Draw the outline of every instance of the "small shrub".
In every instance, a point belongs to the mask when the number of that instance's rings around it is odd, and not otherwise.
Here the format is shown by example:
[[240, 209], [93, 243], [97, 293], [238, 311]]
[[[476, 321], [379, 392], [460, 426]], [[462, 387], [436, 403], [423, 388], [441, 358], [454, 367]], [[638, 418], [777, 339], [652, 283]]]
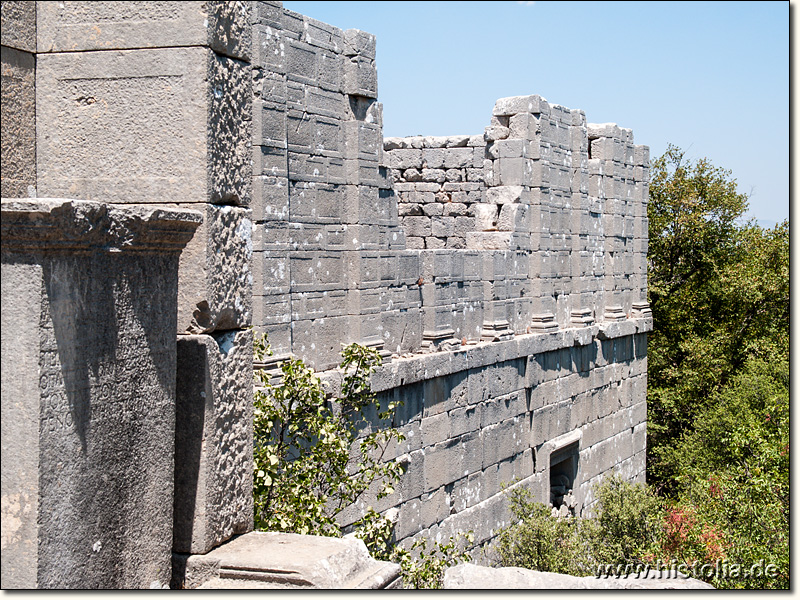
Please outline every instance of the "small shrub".
[[600, 564], [641, 564], [659, 549], [663, 511], [661, 503], [645, 485], [631, 484], [616, 476], [607, 478], [595, 488], [598, 500], [595, 517], [589, 518], [553, 517], [551, 508], [535, 501], [527, 488], [515, 487], [508, 491], [511, 510], [518, 522], [504, 529], [497, 538], [495, 547], [502, 566], [514, 566], [540, 571], [556, 572], [577, 576], [595, 575]]
[[404, 586], [416, 589], [438, 589], [443, 586], [444, 572], [448, 568], [462, 562], [469, 562], [471, 558], [466, 549], [474, 540], [473, 533], [460, 533], [454, 537], [450, 537], [447, 543], [434, 542], [429, 549], [428, 540], [423, 538], [418, 539], [407, 549], [396, 547], [390, 555], [390, 561], [399, 563], [401, 567]]
[[[396, 406], [391, 402], [377, 417], [388, 426], [369, 433], [358, 441], [358, 463], [351, 465], [351, 451], [359, 430], [367, 422], [369, 409], [377, 404], [369, 385], [369, 376], [380, 362], [380, 355], [374, 350], [353, 343], [343, 349], [341, 368], [344, 374], [338, 399], [330, 400], [313, 370], [296, 358], [281, 363], [282, 380], [279, 385], [272, 385], [266, 372], [257, 370], [254, 413], [254, 469], [255, 525], [257, 529], [332, 536], [340, 536], [342, 532], [336, 518], [339, 513], [357, 500], [374, 484], [378, 486], [378, 500], [392, 493], [402, 473], [402, 466], [397, 462], [383, 460], [391, 440], [403, 441], [402, 433], [391, 426]], [[255, 359], [261, 361], [271, 353], [265, 336], [257, 336], [254, 343]]]
[[519, 486], [508, 490], [510, 509], [518, 522], [502, 530], [495, 543], [495, 549], [499, 555], [501, 566], [514, 566], [539, 571], [556, 572], [579, 576], [591, 574], [591, 540], [594, 536], [594, 525], [591, 521], [569, 517], [561, 518], [551, 516], [551, 508], [533, 500], [531, 492], [526, 488]]
[[[368, 490], [377, 488], [378, 500], [392, 494], [403, 472], [401, 464], [384, 459], [391, 441], [400, 442], [405, 438], [393, 425], [397, 404], [391, 403], [374, 414], [378, 402], [369, 385], [369, 376], [381, 362], [377, 351], [355, 344], [343, 348], [341, 368], [343, 375], [339, 396], [334, 400], [329, 398], [314, 371], [298, 359], [285, 360], [281, 365], [282, 380], [274, 386], [265, 371], [255, 371], [254, 434], [254, 496], [256, 529], [340, 537], [343, 531], [336, 519], [340, 512], [353, 504]], [[355, 526], [355, 536], [362, 539], [373, 558], [400, 563], [404, 585], [416, 588], [441, 588], [445, 568], [470, 559], [464, 547], [473, 540], [471, 533], [459, 535], [445, 543], [436, 543], [429, 550], [427, 540], [417, 540], [408, 550], [395, 546], [393, 539], [394, 521], [368, 507]], [[254, 338], [254, 359], [261, 362], [272, 353], [264, 335]], [[358, 431], [368, 431], [375, 415], [378, 421], [375, 430], [359, 438]]]
[[640, 483], [634, 484], [624, 481], [618, 474], [604, 479], [602, 483], [595, 488], [597, 499], [596, 520], [598, 527], [596, 534], [595, 553], [603, 563], [630, 564], [644, 564], [645, 558], [657, 553], [662, 541], [664, 512], [661, 500], [645, 485]]

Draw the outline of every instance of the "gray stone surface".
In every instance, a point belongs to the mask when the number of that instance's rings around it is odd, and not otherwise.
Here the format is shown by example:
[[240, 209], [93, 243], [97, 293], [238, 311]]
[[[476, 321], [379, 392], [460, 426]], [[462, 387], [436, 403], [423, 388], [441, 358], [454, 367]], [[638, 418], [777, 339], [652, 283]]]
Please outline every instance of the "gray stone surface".
[[379, 589], [396, 585], [400, 570], [398, 565], [372, 559], [362, 541], [354, 537], [336, 538], [265, 532], [252, 532], [236, 538], [205, 555], [194, 555], [188, 558], [176, 557], [177, 567], [173, 587], [197, 587], [201, 589], [256, 589], [260, 588], [319, 589]]
[[221, 332], [212, 335], [178, 336], [177, 364], [175, 478], [173, 551], [181, 553], [204, 554], [233, 535], [251, 531], [253, 524], [253, 507], [252, 368], [252, 329]]
[[229, 206], [184, 204], [179, 206], [192, 207], [204, 213], [204, 221], [182, 255], [179, 273], [178, 300], [178, 333], [204, 333], [248, 327], [252, 322], [253, 275], [251, 269], [253, 251], [251, 211], [245, 208]]
[[30, 1], [3, 1], [0, 5], [0, 43], [4, 46], [31, 53], [36, 53], [36, 2]]
[[163, 2], [146, 1], [138, 2], [83, 1], [79, 2], [37, 2], [38, 51], [42, 53], [170, 47], [207, 46], [219, 53], [234, 58], [247, 60], [250, 56], [250, 3], [245, 1]]
[[34, 261], [7, 262], [3, 259], [1, 284], [3, 302], [1, 335], [2, 339], [2, 415], [0, 419], [2, 430], [2, 453], [6, 458], [2, 463], [2, 588], [9, 589], [36, 587], [37, 575], [39, 494], [38, 485], [39, 450], [39, 324], [42, 294], [42, 266]]
[[[20, 462], [3, 460], [3, 587], [73, 588], [146, 587], [168, 584], [171, 570], [173, 464], [175, 399], [175, 331], [178, 255], [202, 218], [194, 211], [137, 206], [122, 209], [98, 203], [63, 200], [2, 200], [3, 323], [3, 356], [19, 355], [22, 361], [3, 364], [3, 451], [24, 448]], [[6, 556], [15, 556], [8, 565], [10, 580], [6, 582]], [[22, 474], [26, 465], [35, 471]]]
[[[0, 121], [0, 146], [3, 158], [0, 170], [0, 191], [3, 197], [27, 197], [35, 194], [36, 181], [35, 112], [35, 55], [6, 46], [4, 37], [3, 45], [0, 49], [0, 61], [2, 65], [2, 76], [1, 109], [4, 117]], [[4, 20], [6, 13], [6, 4], [23, 4], [16, 2], [3, 2]]]
[[609, 590], [652, 590], [667, 589], [690, 590], [715, 589], [712, 586], [696, 579], [688, 578], [674, 572], [651, 572], [647, 577], [632, 575], [624, 577], [578, 577], [556, 573], [534, 571], [515, 567], [491, 568], [468, 563], [464, 563], [447, 569], [444, 578], [444, 589], [474, 590], [479, 589], [582, 589]]
[[38, 192], [40, 196], [67, 196], [124, 203], [207, 202], [248, 205], [251, 185], [250, 127], [251, 85], [248, 65], [201, 47], [98, 52], [80, 52], [39, 55], [37, 66], [37, 140]]
[[[547, 445], [561, 435], [580, 434], [580, 467], [574, 482], [577, 511], [592, 508], [591, 486], [615, 470], [631, 481], [644, 479], [646, 334], [653, 326], [646, 300], [648, 148], [634, 145], [631, 131], [614, 125], [588, 125], [584, 114], [531, 95], [499, 99], [483, 134], [382, 139], [382, 107], [377, 100], [375, 37], [356, 30], [343, 31], [270, 2], [138, 3], [42, 3], [38, 18], [37, 124], [33, 125], [33, 57], [8, 46], [35, 51], [33, 5], [3, 3], [3, 193], [75, 196], [117, 202], [197, 207], [206, 219], [180, 259], [176, 330], [183, 335], [181, 385], [187, 392], [179, 454], [189, 496], [175, 533], [188, 553], [204, 551], [244, 527], [237, 480], [243, 472], [249, 434], [243, 390], [249, 387], [242, 331], [250, 325], [269, 332], [278, 355], [299, 355], [321, 370], [335, 367], [342, 343], [357, 341], [381, 348], [387, 362], [373, 378], [375, 390], [404, 402], [398, 424], [409, 437], [389, 454], [406, 459], [411, 475], [396, 494], [373, 504], [381, 510], [399, 508], [398, 535], [434, 537], [475, 528], [477, 544], [491, 540], [509, 519], [501, 484], [519, 478], [537, 494], [548, 491]], [[12, 531], [18, 553], [3, 561], [4, 574], [36, 571], [38, 525], [27, 521]], [[25, 468], [3, 471], [23, 491], [8, 504], [12, 522], [37, 509], [26, 490], [38, 484]], [[102, 228], [27, 231], [43, 244], [89, 237], [97, 248], [110, 243]], [[4, 294], [37, 294], [19, 282], [25, 271], [21, 260], [4, 270]], [[16, 366], [4, 361], [4, 381], [23, 378], [30, 366], [24, 359]], [[134, 226], [132, 235], [113, 233], [111, 246], [147, 236]], [[22, 465], [30, 465], [40, 451], [31, 444], [22, 449]], [[4, 236], [3, 248], [29, 248], [32, 242]], [[232, 357], [216, 351], [229, 335], [235, 343]], [[25, 420], [28, 403], [2, 407]], [[216, 571], [194, 571], [198, 582]]]

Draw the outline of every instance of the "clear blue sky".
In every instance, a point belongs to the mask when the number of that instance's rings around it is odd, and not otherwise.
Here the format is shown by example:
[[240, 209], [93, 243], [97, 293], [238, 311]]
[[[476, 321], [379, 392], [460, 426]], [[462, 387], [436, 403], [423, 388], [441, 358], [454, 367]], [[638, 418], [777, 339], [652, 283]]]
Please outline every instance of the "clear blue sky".
[[380, 102], [384, 105], [384, 136], [472, 134], [483, 133], [496, 98], [537, 93], [553, 103], [584, 110], [590, 123], [614, 122], [633, 130], [636, 143], [650, 145], [652, 158], [664, 153], [669, 142], [686, 150], [690, 158], [708, 157], [715, 165], [731, 170], [741, 192], [750, 194], [750, 215], [769, 225], [789, 216], [789, 2], [537, 2], [284, 2], [285, 7], [344, 29], [355, 28], [376, 34]]

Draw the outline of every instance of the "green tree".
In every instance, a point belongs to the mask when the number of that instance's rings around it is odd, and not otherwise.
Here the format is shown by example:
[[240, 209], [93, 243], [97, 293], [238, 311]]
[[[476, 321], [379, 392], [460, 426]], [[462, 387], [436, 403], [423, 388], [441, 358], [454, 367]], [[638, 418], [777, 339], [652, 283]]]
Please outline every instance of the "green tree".
[[[388, 402], [381, 408], [368, 380], [381, 361], [378, 351], [351, 343], [342, 350], [341, 385], [337, 398], [330, 397], [314, 371], [298, 358], [282, 362], [280, 380], [276, 385], [265, 370], [255, 370], [254, 429], [254, 497], [256, 529], [340, 537], [343, 532], [338, 516], [366, 495], [380, 499], [392, 494], [403, 472], [402, 464], [390, 459], [387, 453], [392, 444], [402, 442], [404, 437], [394, 425], [397, 403]], [[466, 549], [474, 542], [472, 532], [461, 532], [444, 542], [429, 543], [424, 539], [415, 540], [407, 549], [394, 543], [394, 520], [387, 514], [383, 515], [366, 506], [355, 526], [354, 534], [363, 541], [373, 558], [400, 563], [404, 585], [416, 588], [437, 588], [442, 586], [446, 567], [471, 559]], [[254, 337], [254, 358], [259, 363], [271, 354], [266, 335]]]
[[788, 489], [789, 221], [768, 230], [739, 220], [747, 206], [746, 197], [738, 192], [729, 172], [714, 167], [706, 160], [686, 161], [683, 152], [673, 146], [653, 164], [650, 199], [649, 296], [655, 322], [648, 349], [648, 480], [670, 499], [664, 525], [663, 556], [685, 561], [724, 558], [746, 566], [762, 560], [778, 567], [776, 578], [713, 580], [718, 587], [788, 587]]
[[787, 588], [789, 583], [789, 366], [787, 357], [778, 356], [771, 359], [751, 358], [728, 386], [719, 392], [712, 408], [698, 417], [693, 431], [685, 436], [676, 449], [680, 487], [679, 502], [693, 511], [706, 530], [719, 532], [716, 540], [705, 540], [717, 545], [721, 554], [731, 562], [748, 566], [762, 560], [777, 567], [775, 578], [764, 574], [756, 579], [735, 579], [713, 582], [720, 587]]
[[668, 491], [674, 490], [677, 465], [672, 451], [675, 441], [692, 430], [695, 418], [707, 410], [718, 392], [740, 370], [750, 356], [788, 352], [788, 221], [767, 232], [752, 224], [741, 225], [740, 219], [747, 206], [747, 196], [738, 193], [730, 172], [714, 167], [708, 160], [688, 161], [682, 151], [672, 146], [653, 163], [648, 211], [649, 221], [648, 291], [655, 327], [648, 341], [648, 480]]

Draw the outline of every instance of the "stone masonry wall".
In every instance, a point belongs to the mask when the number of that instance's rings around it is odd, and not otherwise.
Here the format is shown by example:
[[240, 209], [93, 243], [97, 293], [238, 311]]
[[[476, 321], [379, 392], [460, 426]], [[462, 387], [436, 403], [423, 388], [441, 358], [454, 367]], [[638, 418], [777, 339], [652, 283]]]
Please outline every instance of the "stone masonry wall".
[[[2, 2], [2, 196], [49, 197], [196, 210], [204, 219], [181, 255], [177, 275], [174, 488], [163, 493], [161, 517], [172, 520], [173, 568], [252, 528], [252, 330], [268, 332], [275, 356], [266, 369], [289, 355], [300, 356], [333, 381], [342, 345], [355, 341], [379, 349], [385, 361], [372, 380], [381, 397], [404, 401], [397, 423], [408, 439], [391, 453], [409, 469], [400, 489], [386, 500], [363, 499], [382, 511], [397, 508], [396, 538], [406, 544], [420, 534], [436, 538], [472, 529], [478, 544], [490, 540], [509, 517], [501, 485], [518, 479], [541, 499], [579, 512], [593, 504], [592, 484], [615, 469], [631, 480], [644, 479], [646, 340], [653, 323], [646, 300], [648, 148], [634, 145], [632, 132], [612, 124], [589, 125], [584, 114], [533, 95], [498, 99], [483, 134], [383, 139], [373, 35], [354, 29], [344, 31], [266, 1], [226, 2]], [[353, 510], [342, 518], [346, 526], [356, 517]]]
[[5, 197], [28, 197], [36, 185], [35, 112], [35, 75], [36, 31], [35, 6], [33, 2], [1, 2], [0, 7], [0, 60], [2, 72], [2, 109], [3, 117], [0, 123], [0, 143], [3, 159], [0, 171], [0, 196]]
[[396, 537], [408, 544], [415, 536], [445, 537], [459, 529], [476, 531], [476, 544], [490, 540], [509, 517], [501, 485], [518, 479], [545, 502], [566, 476], [573, 510], [579, 512], [593, 503], [592, 485], [615, 469], [631, 480], [643, 480], [645, 443], [646, 333], [653, 326], [646, 300], [646, 215], [649, 150], [633, 144], [632, 132], [612, 124], [588, 125], [583, 111], [567, 109], [536, 96], [499, 99], [484, 134], [438, 137], [382, 138], [382, 106], [378, 103], [374, 37], [358, 30], [342, 30], [284, 9], [278, 2], [257, 2], [253, 23], [254, 161], [254, 326], [268, 333], [276, 356], [267, 369], [289, 354], [303, 358], [333, 382], [341, 345], [353, 341], [379, 348], [386, 361], [372, 381], [381, 398], [404, 401], [397, 423], [408, 439], [391, 454], [409, 469], [399, 490], [387, 499], [366, 498], [342, 518], [345, 525], [357, 518], [357, 508], [398, 509]]

